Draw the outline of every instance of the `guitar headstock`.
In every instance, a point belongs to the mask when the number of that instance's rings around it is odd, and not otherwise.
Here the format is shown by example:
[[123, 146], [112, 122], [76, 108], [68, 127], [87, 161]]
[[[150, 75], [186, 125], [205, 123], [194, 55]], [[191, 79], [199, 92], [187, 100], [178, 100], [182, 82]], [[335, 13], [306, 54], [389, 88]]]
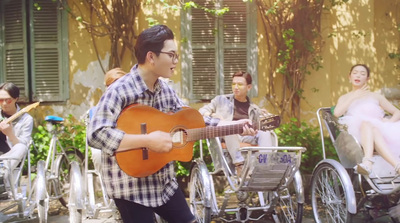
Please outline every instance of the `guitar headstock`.
[[261, 116], [259, 117], [258, 128], [259, 130], [266, 131], [272, 130], [279, 127], [280, 125], [281, 120], [280, 116], [276, 115], [270, 115], [266, 116]]
[[41, 102], [37, 102], [32, 104], [31, 104], [23, 108], [25, 109], [22, 109], [26, 112], [28, 112], [34, 108], [36, 108], [40, 103]]

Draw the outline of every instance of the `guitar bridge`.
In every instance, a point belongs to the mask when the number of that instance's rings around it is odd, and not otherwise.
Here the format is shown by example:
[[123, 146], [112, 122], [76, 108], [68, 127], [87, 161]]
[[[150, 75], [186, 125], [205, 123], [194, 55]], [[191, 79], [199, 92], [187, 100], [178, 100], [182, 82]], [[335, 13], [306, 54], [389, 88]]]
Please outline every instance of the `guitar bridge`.
[[146, 148], [142, 148], [142, 159], [144, 160], [148, 160], [149, 159], [148, 156], [148, 149]]
[[[144, 147], [142, 149], [142, 158], [143, 160], [147, 160], [149, 159], [148, 154], [148, 149]], [[141, 134], [147, 134], [147, 127], [146, 123], [141, 123]]]

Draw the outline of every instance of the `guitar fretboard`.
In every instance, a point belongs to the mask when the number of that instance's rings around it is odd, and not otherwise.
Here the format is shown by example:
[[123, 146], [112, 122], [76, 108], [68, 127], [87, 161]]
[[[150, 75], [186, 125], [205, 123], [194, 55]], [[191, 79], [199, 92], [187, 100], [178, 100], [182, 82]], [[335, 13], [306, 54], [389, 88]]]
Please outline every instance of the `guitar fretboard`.
[[239, 134], [243, 133], [243, 126], [246, 124], [234, 124], [236, 125], [216, 126], [211, 126], [203, 128], [188, 129], [187, 132], [187, 141], [196, 141], [202, 139], [212, 138], [224, 136], [228, 135]]
[[16, 119], [24, 113], [27, 111], [24, 109], [22, 109], [7, 119], [6, 122], [8, 124], [15, 120]]

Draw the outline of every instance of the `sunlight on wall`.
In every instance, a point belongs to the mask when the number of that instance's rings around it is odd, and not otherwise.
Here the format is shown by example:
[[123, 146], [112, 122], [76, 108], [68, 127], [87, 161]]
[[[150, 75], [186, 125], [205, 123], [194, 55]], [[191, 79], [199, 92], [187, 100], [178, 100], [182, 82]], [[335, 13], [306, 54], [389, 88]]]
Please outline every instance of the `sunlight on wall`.
[[[99, 63], [97, 60], [89, 63], [86, 70], [82, 70], [78, 69], [78, 71], [72, 75], [73, 77], [70, 91], [77, 92], [81, 92], [75, 97], [71, 97], [69, 101], [69, 108], [70, 113], [76, 117], [86, 113], [86, 111], [97, 104], [101, 96], [105, 89], [104, 74], [99, 65]], [[105, 57], [101, 61], [104, 65], [108, 66], [109, 54], [107, 53]]]
[[322, 69], [318, 71], [314, 71], [307, 78], [304, 88], [305, 90], [304, 95], [306, 99], [302, 105], [302, 119], [312, 121], [315, 116], [315, 112], [319, 107], [330, 106], [336, 104], [339, 97], [351, 90], [351, 84], [349, 83], [348, 76], [351, 66], [357, 63], [365, 63], [371, 68], [371, 78], [369, 82], [372, 91], [385, 93], [395, 104], [400, 98], [400, 94], [396, 93], [400, 90], [399, 70], [393, 68], [400, 62], [388, 58], [388, 53], [395, 52], [399, 49], [400, 32], [394, 28], [400, 23], [400, 16], [399, 12], [400, 4], [392, 1], [364, 0], [362, 1], [351, 1], [324, 13], [321, 26], [322, 30], [321, 34], [325, 42], [322, 54]]

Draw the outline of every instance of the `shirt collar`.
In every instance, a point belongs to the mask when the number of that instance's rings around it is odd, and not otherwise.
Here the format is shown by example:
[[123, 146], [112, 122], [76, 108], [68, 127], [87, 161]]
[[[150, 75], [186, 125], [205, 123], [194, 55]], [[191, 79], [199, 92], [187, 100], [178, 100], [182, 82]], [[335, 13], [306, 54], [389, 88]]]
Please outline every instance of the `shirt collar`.
[[[138, 64], [137, 64], [133, 66], [130, 73], [132, 74], [133, 82], [136, 88], [142, 93], [146, 92], [144, 91], [148, 91], [150, 92], [149, 88], [148, 88], [143, 79], [140, 75], [138, 71]], [[157, 92], [161, 91], [161, 83], [160, 79], [157, 79], [155, 83], [154, 89], [154, 93], [159, 93]]]

